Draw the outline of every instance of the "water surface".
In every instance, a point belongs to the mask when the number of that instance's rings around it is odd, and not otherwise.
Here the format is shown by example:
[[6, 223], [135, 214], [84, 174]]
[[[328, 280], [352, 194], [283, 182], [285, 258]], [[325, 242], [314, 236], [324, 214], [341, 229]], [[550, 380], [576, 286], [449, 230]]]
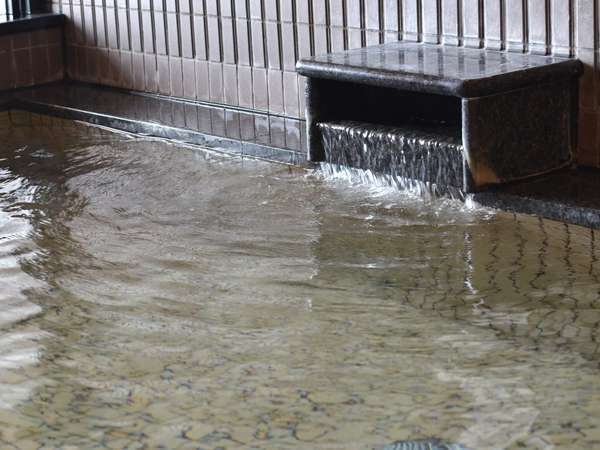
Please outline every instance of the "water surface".
[[467, 208], [456, 202], [418, 199], [389, 189], [362, 186], [282, 166], [209, 154], [200, 150], [121, 135], [88, 126], [21, 114], [0, 117], [0, 448], [270, 448], [349, 449], [382, 448], [398, 442], [432, 439], [470, 449], [590, 449], [600, 445], [600, 360], [597, 339], [600, 320], [598, 246], [591, 231], [533, 218]]

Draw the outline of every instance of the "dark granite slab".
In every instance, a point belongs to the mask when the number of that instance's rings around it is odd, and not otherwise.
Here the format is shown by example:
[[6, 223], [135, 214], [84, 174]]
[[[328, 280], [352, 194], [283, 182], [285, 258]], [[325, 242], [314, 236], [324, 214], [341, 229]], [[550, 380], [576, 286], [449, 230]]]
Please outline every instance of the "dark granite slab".
[[76, 120], [80, 120], [133, 133], [181, 141], [228, 153], [294, 165], [302, 165], [307, 160], [304, 151], [306, 139], [304, 121], [219, 106], [127, 92], [120, 90], [78, 83], [65, 82], [16, 91], [11, 102], [11, 107]]
[[521, 182], [474, 194], [473, 198], [476, 203], [485, 206], [517, 213], [531, 214], [549, 219], [583, 226], [600, 230], [600, 170], [594, 169], [579, 168], [562, 171]]
[[317, 56], [300, 60], [297, 65], [297, 71], [304, 76], [374, 85], [412, 91], [466, 97], [475, 97], [499, 93], [547, 82], [552, 82], [577, 76], [583, 69], [581, 62], [573, 59], [447, 46], [401, 42], [394, 42], [380, 45]]
[[0, 16], [0, 35], [14, 34], [19, 33], [36, 30], [61, 26], [65, 23], [65, 16], [61, 14], [46, 13], [48, 14], [34, 14], [21, 18], [16, 19], [5, 16]]

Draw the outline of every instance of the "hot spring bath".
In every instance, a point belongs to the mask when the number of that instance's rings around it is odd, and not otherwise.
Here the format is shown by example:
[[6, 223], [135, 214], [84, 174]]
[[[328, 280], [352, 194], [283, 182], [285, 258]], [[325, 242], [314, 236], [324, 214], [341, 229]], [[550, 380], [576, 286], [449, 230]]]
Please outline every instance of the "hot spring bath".
[[591, 230], [528, 217], [465, 208], [459, 203], [440, 200], [425, 201], [389, 189], [371, 188], [262, 162], [228, 158], [161, 142], [131, 137], [75, 123], [22, 114], [2, 115], [0, 174], [0, 448], [320, 448], [384, 448], [395, 443], [430, 439], [467, 448], [593, 448], [600, 445], [600, 358], [597, 341], [600, 321], [600, 249]]

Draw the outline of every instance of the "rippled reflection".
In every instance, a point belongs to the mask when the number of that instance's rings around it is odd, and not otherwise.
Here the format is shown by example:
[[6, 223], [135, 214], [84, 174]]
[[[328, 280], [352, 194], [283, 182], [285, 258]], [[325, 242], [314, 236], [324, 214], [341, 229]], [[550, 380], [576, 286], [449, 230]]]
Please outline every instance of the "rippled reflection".
[[99, 448], [218, 448], [411, 448], [430, 444], [445, 448], [592, 448], [600, 438], [600, 389], [597, 338], [599, 320], [598, 246], [591, 231], [533, 218], [494, 213], [443, 200], [422, 200], [387, 188], [250, 161], [213, 157], [197, 150], [115, 134], [78, 124], [15, 113], [0, 117], [3, 147], [0, 165], [0, 447]]

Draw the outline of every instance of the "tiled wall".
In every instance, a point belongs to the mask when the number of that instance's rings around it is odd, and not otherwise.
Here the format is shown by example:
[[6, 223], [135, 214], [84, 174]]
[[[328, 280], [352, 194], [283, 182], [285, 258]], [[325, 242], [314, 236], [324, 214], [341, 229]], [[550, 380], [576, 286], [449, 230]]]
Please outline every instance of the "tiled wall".
[[68, 39], [69, 75], [76, 79], [168, 95], [235, 105], [295, 117], [303, 116], [303, 82], [294, 72], [295, 60], [307, 55], [403, 39], [519, 51], [579, 56], [586, 64], [586, 73], [582, 83], [581, 102], [582, 110], [579, 160], [585, 164], [600, 166], [600, 89], [597, 66], [599, 0], [53, 0], [52, 10], [69, 15]]
[[8, 35], [0, 36], [0, 91], [14, 88], [30, 86], [60, 80], [64, 78], [62, 30], [58, 28], [47, 29]]

